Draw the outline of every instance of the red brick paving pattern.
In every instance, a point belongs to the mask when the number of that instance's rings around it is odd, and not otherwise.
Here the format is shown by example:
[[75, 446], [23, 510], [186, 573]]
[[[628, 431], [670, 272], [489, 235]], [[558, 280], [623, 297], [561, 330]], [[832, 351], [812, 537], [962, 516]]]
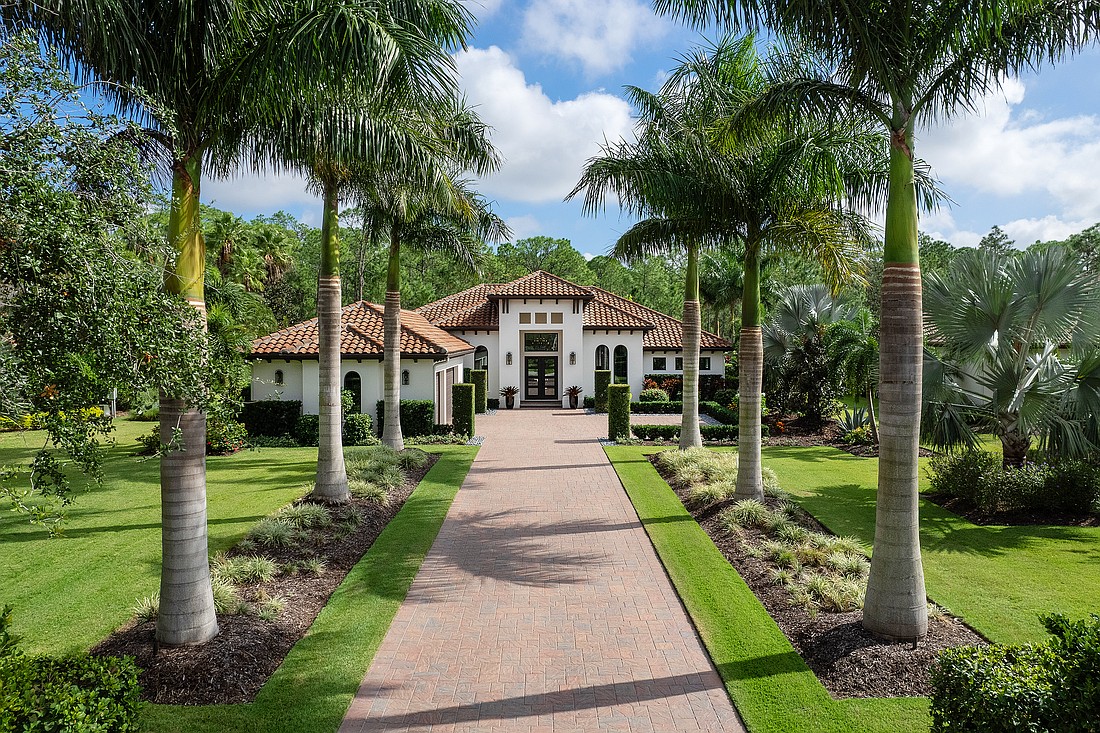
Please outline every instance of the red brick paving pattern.
[[585, 415], [579, 411], [505, 410], [478, 419], [478, 432], [487, 438], [437, 538], [379, 650], [345, 718], [340, 733], [375, 731], [744, 731], [742, 725], [597, 439], [606, 431], [606, 417]]

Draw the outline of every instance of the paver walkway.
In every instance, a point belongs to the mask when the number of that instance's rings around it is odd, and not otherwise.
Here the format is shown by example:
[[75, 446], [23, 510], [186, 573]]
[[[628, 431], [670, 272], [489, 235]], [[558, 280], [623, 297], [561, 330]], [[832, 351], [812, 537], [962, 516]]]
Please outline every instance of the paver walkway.
[[347, 714], [340, 733], [371, 731], [744, 731], [742, 725], [597, 438], [606, 431], [606, 417], [584, 415], [581, 411], [504, 410], [478, 420], [478, 432], [487, 438]]

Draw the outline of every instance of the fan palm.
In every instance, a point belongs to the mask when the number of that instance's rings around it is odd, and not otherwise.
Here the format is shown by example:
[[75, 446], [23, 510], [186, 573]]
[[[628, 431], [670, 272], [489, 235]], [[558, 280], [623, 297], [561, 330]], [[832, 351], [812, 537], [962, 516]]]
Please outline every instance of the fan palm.
[[[631, 93], [643, 113], [643, 128], [637, 143], [622, 142], [606, 146], [604, 156], [591, 160], [572, 196], [586, 188], [585, 210], [598, 211], [608, 190], [635, 214], [650, 215], [623, 235], [616, 247], [622, 251], [663, 251], [675, 245], [692, 249], [738, 242], [744, 249], [742, 311], [739, 355], [740, 389], [738, 497], [762, 498], [760, 416], [763, 360], [760, 326], [761, 259], [768, 250], [790, 248], [818, 259], [837, 282], [858, 276], [861, 246], [867, 235], [865, 220], [843, 209], [847, 181], [853, 173], [865, 177], [881, 144], [856, 125], [790, 126], [763, 120], [750, 138], [726, 124], [768, 89], [768, 82], [751, 37], [726, 40], [681, 62], [657, 95], [632, 88]], [[698, 433], [697, 416], [689, 414], [687, 371], [685, 367], [684, 428], [680, 435]], [[690, 263], [687, 303], [698, 291], [692, 287]], [[685, 353], [688, 348], [688, 309], [685, 305]], [[690, 433], [688, 423], [693, 417], [696, 424]]]
[[1100, 376], [1100, 331], [1095, 316], [1100, 307], [1100, 288], [1075, 255], [1060, 246], [1005, 258], [990, 251], [968, 250], [958, 255], [946, 273], [927, 277], [926, 315], [936, 340], [926, 352], [924, 417], [922, 423], [925, 438], [938, 448], [978, 447], [974, 426], [993, 432], [1001, 440], [1005, 466], [1021, 466], [1035, 436], [1050, 454], [1081, 456], [1098, 445], [1093, 408], [1100, 403], [1097, 380]]
[[794, 339], [803, 336], [809, 336], [832, 324], [853, 319], [857, 314], [857, 308], [845, 298], [834, 295], [830, 288], [823, 284], [792, 286], [779, 294], [778, 300], [767, 321], [762, 327], [763, 352], [766, 362], [778, 361], [789, 352]]
[[[287, 107], [323, 94], [337, 95], [350, 85], [384, 85], [392, 68], [402, 64], [417, 71], [412, 80], [418, 94], [429, 94], [450, 83], [451, 62], [438, 40], [462, 41], [470, 15], [454, 0], [416, 0], [396, 4], [384, 0], [295, 2], [162, 0], [120, 3], [107, 0], [17, 0], [0, 6], [3, 28], [37, 27], [81, 80], [96, 80], [121, 113], [131, 115], [147, 127], [147, 137], [172, 169], [172, 202], [167, 238], [177, 254], [165, 286], [195, 306], [200, 327], [205, 327], [204, 269], [205, 247], [199, 217], [199, 196], [202, 173], [226, 174], [243, 159], [260, 166], [272, 159], [272, 150], [263, 144], [268, 129], [284, 120]], [[205, 416], [199, 408], [166, 394], [161, 401], [162, 437], [180, 431], [182, 449], [166, 452], [161, 468], [163, 557], [157, 639], [164, 644], [202, 643], [218, 632], [209, 577], [205, 490]]]
[[890, 135], [890, 173], [887, 199], [880, 339], [880, 452], [875, 545], [864, 613], [864, 627], [885, 638], [914, 639], [927, 634], [927, 608], [919, 544], [917, 506], [919, 421], [921, 408], [922, 314], [917, 228], [918, 195], [915, 186], [914, 134], [917, 123], [950, 116], [957, 109], [970, 107], [1006, 74], [1047, 59], [1056, 59], [1095, 36], [1097, 14], [1093, 3], [1083, 0], [929, 0], [907, 3], [787, 0], [654, 0], [658, 12], [676, 14], [698, 24], [714, 19], [730, 28], [768, 27], [795, 40], [825, 60], [818, 73], [796, 74], [773, 95], [801, 113], [812, 107], [825, 113], [854, 108], [879, 122]]

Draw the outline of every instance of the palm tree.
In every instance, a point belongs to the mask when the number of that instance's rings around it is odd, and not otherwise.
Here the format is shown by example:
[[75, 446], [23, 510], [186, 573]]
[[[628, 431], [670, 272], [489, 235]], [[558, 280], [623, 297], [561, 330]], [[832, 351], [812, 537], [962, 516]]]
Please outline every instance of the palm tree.
[[1082, 456], [1100, 445], [1094, 409], [1100, 402], [1100, 323], [1100, 287], [1077, 256], [1061, 246], [1006, 257], [991, 250], [967, 250], [957, 256], [946, 273], [928, 276], [926, 312], [935, 340], [925, 354], [925, 405], [922, 425], [925, 438], [937, 448], [978, 447], [975, 426], [997, 435], [1002, 444], [1004, 466], [1022, 466], [1034, 437], [1052, 455]]
[[1094, 37], [1098, 17], [1092, 3], [1081, 0], [941, 0], [910, 3], [852, 2], [833, 0], [654, 0], [656, 9], [701, 24], [714, 19], [727, 28], [752, 29], [767, 26], [797, 42], [824, 61], [817, 73], [795, 74], [772, 95], [801, 114], [812, 108], [828, 115], [839, 109], [854, 109], [881, 124], [890, 136], [890, 173], [887, 197], [880, 339], [880, 451], [875, 546], [864, 611], [864, 627], [883, 638], [916, 639], [927, 634], [927, 607], [919, 543], [917, 506], [919, 424], [921, 407], [922, 309], [917, 227], [918, 193], [915, 186], [914, 132], [917, 124], [967, 108], [1007, 74], [1047, 60], [1055, 60]]
[[700, 263], [700, 296], [703, 302], [714, 310], [714, 333], [721, 336], [722, 309], [728, 310], [731, 330], [734, 326], [743, 290], [743, 254], [729, 247], [703, 253]]
[[[338, 96], [351, 85], [383, 84], [396, 64], [416, 68], [415, 90], [428, 95], [449, 79], [450, 59], [437, 40], [462, 41], [470, 16], [455, 0], [424, 0], [402, 3], [367, 0], [353, 4], [321, 0], [312, 3], [164, 0], [124, 3], [96, 0], [17, 1], [0, 5], [0, 21], [5, 29], [28, 27], [39, 29], [47, 41], [63, 51], [63, 61], [83, 80], [96, 80], [121, 113], [133, 116], [147, 127], [147, 136], [172, 168], [172, 188], [168, 238], [177, 258], [166, 277], [166, 288], [195, 306], [197, 328], [206, 328], [204, 287], [205, 247], [199, 214], [200, 179], [205, 170], [224, 175], [245, 158], [260, 168], [273, 157], [264, 135], [284, 119], [287, 108], [323, 93]], [[170, 395], [161, 396], [161, 436], [181, 435], [179, 450], [166, 451], [161, 464], [163, 556], [157, 638], [166, 645], [203, 643], [218, 633], [209, 576], [205, 488], [205, 416], [201, 408]]]
[[[763, 359], [761, 336], [761, 259], [768, 251], [788, 248], [807, 253], [821, 262], [837, 282], [858, 276], [861, 246], [867, 238], [866, 220], [844, 209], [847, 181], [855, 174], [866, 177], [874, 170], [875, 137], [850, 124], [811, 127], [785, 125], [773, 120], [757, 120], [751, 137], [728, 124], [767, 90], [769, 81], [756, 54], [754, 38], [727, 39], [679, 64], [657, 96], [632, 88], [631, 93], [648, 126], [637, 142], [606, 146], [606, 155], [591, 161], [572, 195], [587, 187], [586, 210], [598, 211], [608, 189], [637, 214], [659, 214], [634, 226], [623, 238], [634, 248], [644, 242], [653, 247], [676, 244], [724, 246], [737, 241], [744, 249], [739, 357], [740, 387], [738, 498], [762, 498], [760, 417]], [[688, 348], [686, 311], [684, 344]], [[685, 403], [685, 429], [690, 417]]]
[[407, 243], [426, 253], [439, 252], [461, 262], [472, 269], [478, 269], [480, 251], [475, 240], [503, 241], [511, 235], [509, 229], [500, 217], [491, 212], [486, 201], [458, 176], [456, 167], [473, 168], [480, 174], [496, 168], [498, 160], [481, 123], [475, 116], [465, 113], [455, 120], [468, 129], [465, 134], [454, 138], [465, 142], [448, 153], [429, 180], [418, 180], [385, 172], [361, 183], [359, 191], [365, 213], [389, 239], [384, 320], [384, 376], [383, 444], [395, 450], [402, 450], [404, 445], [400, 415], [400, 331], [401, 293], [400, 260], [402, 244]]
[[825, 330], [825, 337], [829, 358], [835, 371], [839, 374], [844, 385], [852, 391], [853, 396], [865, 395], [868, 403], [871, 437], [875, 445], [879, 442], [877, 422], [874, 404], [876, 385], [878, 381], [879, 350], [877, 338], [874, 334], [871, 314], [865, 309], [861, 309], [855, 318], [834, 323]]

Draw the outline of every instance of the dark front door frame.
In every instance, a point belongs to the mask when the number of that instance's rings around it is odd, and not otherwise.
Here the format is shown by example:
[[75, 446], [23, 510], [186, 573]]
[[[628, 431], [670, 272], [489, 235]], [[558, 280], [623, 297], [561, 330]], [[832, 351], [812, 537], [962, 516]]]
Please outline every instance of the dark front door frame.
[[559, 389], [560, 373], [557, 356], [540, 355], [536, 356], [526, 355], [524, 366], [524, 400], [559, 400]]

